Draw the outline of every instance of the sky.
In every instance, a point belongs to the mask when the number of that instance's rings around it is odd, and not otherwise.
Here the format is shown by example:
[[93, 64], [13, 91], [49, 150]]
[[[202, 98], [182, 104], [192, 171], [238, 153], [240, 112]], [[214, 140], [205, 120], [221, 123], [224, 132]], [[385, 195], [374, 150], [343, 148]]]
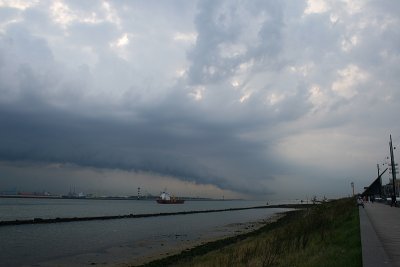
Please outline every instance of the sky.
[[[245, 1], [200, 0], [140, 1], [90, 1], [70, 0], [50, 1], [28, 0], [0, 0], [0, 190], [43, 191], [67, 194], [70, 188], [99, 195], [136, 195], [138, 186], [146, 194], [156, 194], [165, 189], [177, 195], [222, 198], [293, 199], [320, 196], [335, 198], [350, 195], [352, 181], [358, 193], [377, 176], [377, 164], [388, 163], [390, 133], [395, 146], [400, 144], [400, 126], [397, 121], [400, 108], [400, 1], [329, 0]], [[385, 174], [382, 182], [387, 183], [390, 176]]]

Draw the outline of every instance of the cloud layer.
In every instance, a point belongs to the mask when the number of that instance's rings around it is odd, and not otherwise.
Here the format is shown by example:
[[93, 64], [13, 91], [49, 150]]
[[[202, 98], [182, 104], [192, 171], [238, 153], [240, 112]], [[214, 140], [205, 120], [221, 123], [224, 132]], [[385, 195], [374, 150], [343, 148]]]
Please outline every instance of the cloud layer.
[[[343, 195], [349, 192], [349, 180], [356, 180], [362, 188], [375, 174], [375, 165], [386, 157], [388, 133], [393, 133], [394, 141], [400, 141], [399, 127], [392, 123], [399, 109], [399, 74], [400, 5], [395, 2], [379, 3], [360, 1], [237, 1], [110, 2], [104, 1], [86, 2], [72, 1], [0, 1], [0, 155], [0, 159], [8, 165], [30, 162], [20, 167], [34, 170], [31, 164], [66, 164], [113, 173], [117, 170], [134, 173], [144, 173], [148, 182], [164, 177], [248, 195], [272, 195], [302, 197], [307, 194]], [[12, 178], [13, 172], [8, 169], [2, 173]], [[9, 180], [1, 187], [13, 186]]]

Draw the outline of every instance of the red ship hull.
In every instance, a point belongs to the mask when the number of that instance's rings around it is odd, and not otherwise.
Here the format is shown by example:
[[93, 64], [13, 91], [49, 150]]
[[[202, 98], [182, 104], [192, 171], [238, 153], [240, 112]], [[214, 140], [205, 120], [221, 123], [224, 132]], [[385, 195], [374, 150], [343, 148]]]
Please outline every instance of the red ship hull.
[[169, 200], [157, 199], [157, 203], [162, 204], [183, 204], [184, 202], [184, 200], [180, 199], [173, 199]]

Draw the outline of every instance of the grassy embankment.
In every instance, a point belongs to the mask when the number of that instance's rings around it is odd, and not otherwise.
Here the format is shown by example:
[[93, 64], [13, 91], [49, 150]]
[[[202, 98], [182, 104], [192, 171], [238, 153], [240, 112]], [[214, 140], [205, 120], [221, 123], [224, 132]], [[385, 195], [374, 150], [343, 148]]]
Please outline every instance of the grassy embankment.
[[276, 222], [269, 224], [254, 232], [209, 243], [167, 258], [155, 261], [144, 266], [189, 266], [193, 267], [214, 266], [292, 266], [300, 267], [319, 266], [362, 266], [361, 245], [358, 210], [353, 199], [342, 199], [318, 205], [305, 209], [291, 212]]

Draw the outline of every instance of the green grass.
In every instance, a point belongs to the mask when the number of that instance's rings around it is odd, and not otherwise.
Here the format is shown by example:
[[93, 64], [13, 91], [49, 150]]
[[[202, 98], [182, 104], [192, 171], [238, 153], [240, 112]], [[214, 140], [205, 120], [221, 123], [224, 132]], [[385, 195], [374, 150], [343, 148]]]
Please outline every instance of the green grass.
[[288, 212], [286, 216], [274, 223], [269, 224], [252, 233], [225, 239], [209, 243], [167, 258], [150, 263], [144, 266], [189, 266], [193, 267], [214, 266], [294, 266], [298, 267], [313, 266], [317, 267], [342, 266], [362, 266], [360, 231], [358, 211], [354, 199], [348, 198], [325, 203], [301, 210]]

